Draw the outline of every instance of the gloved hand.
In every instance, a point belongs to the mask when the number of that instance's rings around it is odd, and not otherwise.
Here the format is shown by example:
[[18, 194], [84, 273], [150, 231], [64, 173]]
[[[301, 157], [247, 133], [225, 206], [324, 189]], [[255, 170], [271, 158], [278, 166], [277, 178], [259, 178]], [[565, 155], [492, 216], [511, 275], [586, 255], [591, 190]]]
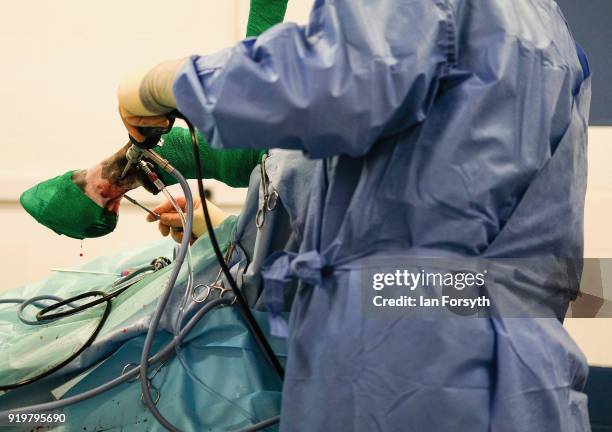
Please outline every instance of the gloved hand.
[[[158, 228], [163, 236], [167, 236], [170, 234], [173, 239], [178, 243], [182, 242], [183, 234], [182, 228], [183, 226], [180, 216], [170, 201], [166, 201], [152, 211], [160, 216]], [[192, 242], [203, 235], [207, 232], [204, 216], [201, 206], [201, 201], [198, 199], [194, 199], [194, 219], [192, 229]], [[208, 201], [207, 200], [207, 204], [211, 219], [214, 228], [217, 227], [230, 215]], [[180, 197], [175, 199], [180, 207], [185, 212], [186, 205], [186, 201], [184, 197]], [[152, 215], [148, 215], [146, 219], [149, 223], [156, 221]]]
[[168, 127], [169, 123], [165, 115], [176, 108], [176, 102], [173, 92], [173, 84], [176, 75], [187, 59], [181, 59], [162, 62], [148, 71], [133, 73], [127, 76], [121, 83], [118, 90], [119, 113], [124, 124], [130, 135], [140, 143], [146, 138], [139, 132], [138, 127]]

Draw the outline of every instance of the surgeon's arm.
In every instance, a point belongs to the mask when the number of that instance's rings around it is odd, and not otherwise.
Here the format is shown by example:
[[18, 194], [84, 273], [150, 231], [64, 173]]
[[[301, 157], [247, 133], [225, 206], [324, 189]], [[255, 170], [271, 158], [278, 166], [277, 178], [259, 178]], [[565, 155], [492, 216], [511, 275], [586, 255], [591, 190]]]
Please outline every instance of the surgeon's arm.
[[213, 147], [230, 148], [246, 147], [255, 148], [281, 147], [305, 150], [311, 157], [325, 157], [340, 154], [358, 156], [366, 153], [376, 140], [401, 132], [424, 120], [437, 93], [439, 80], [452, 65], [455, 53], [454, 28], [450, 7], [445, 0], [388, 0], [384, 1], [350, 0], [320, 0], [315, 3], [308, 25], [301, 27], [294, 24], [278, 25], [255, 39], [248, 39], [231, 48], [209, 56], [194, 56], [184, 61], [174, 80], [173, 93], [177, 107], [204, 133]]

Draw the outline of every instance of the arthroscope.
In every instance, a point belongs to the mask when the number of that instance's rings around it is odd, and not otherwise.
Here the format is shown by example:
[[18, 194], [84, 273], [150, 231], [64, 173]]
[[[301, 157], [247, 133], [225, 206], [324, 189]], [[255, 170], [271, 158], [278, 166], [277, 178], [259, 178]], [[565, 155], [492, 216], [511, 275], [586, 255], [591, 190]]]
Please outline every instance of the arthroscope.
[[[120, 376], [88, 391], [60, 400], [0, 412], [0, 418], [7, 418], [11, 414], [49, 412], [91, 398], [139, 376], [143, 402], [158, 421], [169, 431], [180, 432], [178, 428], [168, 421], [155, 406], [160, 392], [153, 398], [148, 370], [150, 366], [165, 362], [175, 350], [184, 368], [178, 348], [185, 337], [208, 312], [218, 307], [235, 306], [244, 320], [247, 327], [264, 356], [282, 380], [284, 373], [283, 368], [254, 317], [226, 262], [231, 252], [224, 256], [215, 234], [205, 197], [197, 134], [191, 122], [176, 111], [168, 115], [170, 122], [167, 128], [142, 128], [141, 132], [147, 138], [141, 143], [130, 137], [131, 145], [126, 153], [127, 164], [122, 176], [132, 168], [141, 169], [158, 190], [167, 197], [181, 216], [184, 233], [192, 233], [194, 206], [191, 190], [184, 176], [166, 160], [151, 150], [158, 144], [163, 134], [169, 131], [177, 117], [184, 120], [190, 130], [199, 197], [201, 201], [207, 231], [220, 268], [219, 276], [208, 289], [217, 288], [222, 273], [229, 286], [220, 293], [231, 292], [231, 296], [222, 295], [203, 304], [183, 327], [182, 325], [183, 309], [188, 298], [194, 296], [190, 252], [191, 235], [183, 235], [166, 285], [151, 319], [142, 351], [140, 364], [132, 368], [125, 368]], [[49, 375], [72, 361], [91, 345], [102, 328], [111, 311], [111, 300], [122, 293], [149, 272], [167, 265], [158, 261], [119, 280], [111, 292], [93, 291], [65, 300], [54, 296], [40, 296], [30, 299], [2, 299], [1, 303], [20, 303], [19, 310], [20, 318], [25, 307], [33, 303], [43, 308], [37, 313], [37, 320], [28, 323], [38, 324], [68, 316], [97, 305], [105, 304], [104, 312], [94, 332], [87, 342], [70, 357], [38, 377], [16, 384], [25, 385]], [[186, 291], [175, 326], [175, 337], [155, 355], [149, 357], [156, 331], [186, 257], [188, 262], [189, 274]], [[185, 198], [186, 204], [184, 213], [152, 168], [150, 162], [177, 179]], [[244, 428], [239, 432], [257, 431], [278, 423], [278, 415]], [[77, 300], [93, 298], [85, 305], [77, 305]], [[42, 300], [53, 300], [57, 303], [44, 307]], [[190, 370], [186, 368], [191, 377], [197, 379]]]

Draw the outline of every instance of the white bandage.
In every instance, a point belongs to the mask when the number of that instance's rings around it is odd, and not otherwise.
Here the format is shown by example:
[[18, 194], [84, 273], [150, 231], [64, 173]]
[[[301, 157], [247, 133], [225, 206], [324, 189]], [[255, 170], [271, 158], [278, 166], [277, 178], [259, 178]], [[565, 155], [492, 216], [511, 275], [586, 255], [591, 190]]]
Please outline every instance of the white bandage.
[[185, 59], [167, 61], [160, 63], [144, 75], [139, 88], [139, 99], [145, 109], [156, 114], [164, 114], [176, 109], [176, 101], [173, 92], [173, 86], [176, 75], [183, 65], [185, 61]]

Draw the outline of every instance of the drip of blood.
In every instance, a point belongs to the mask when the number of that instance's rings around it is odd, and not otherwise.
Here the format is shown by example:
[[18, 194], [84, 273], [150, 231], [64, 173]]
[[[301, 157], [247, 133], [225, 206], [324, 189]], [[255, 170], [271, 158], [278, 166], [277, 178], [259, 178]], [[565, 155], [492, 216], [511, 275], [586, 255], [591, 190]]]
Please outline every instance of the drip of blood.
[[82, 257], [84, 256], [83, 249], [83, 240], [81, 240], [80, 247], [80, 252], [79, 256]]

